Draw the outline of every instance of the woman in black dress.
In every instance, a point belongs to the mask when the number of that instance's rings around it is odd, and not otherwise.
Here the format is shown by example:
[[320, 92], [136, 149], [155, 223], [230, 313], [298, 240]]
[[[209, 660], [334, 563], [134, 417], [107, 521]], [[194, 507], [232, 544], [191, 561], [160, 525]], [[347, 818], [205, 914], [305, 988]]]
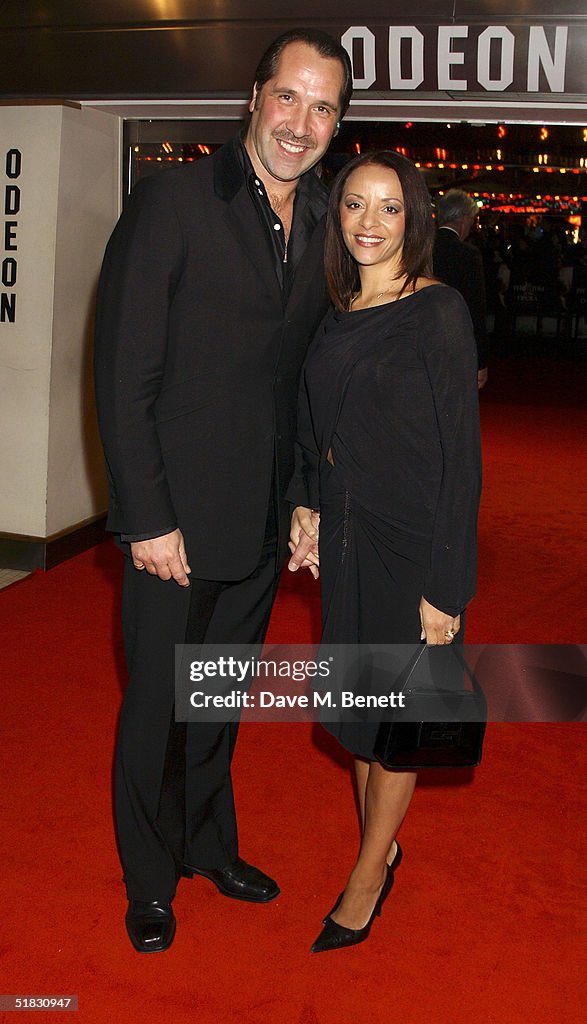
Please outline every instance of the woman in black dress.
[[[317, 573], [318, 551], [322, 586], [323, 640], [328, 643], [447, 644], [460, 632], [462, 614], [475, 589], [477, 512], [480, 489], [480, 461], [476, 348], [469, 314], [460, 293], [430, 278], [433, 229], [430, 201], [422, 176], [409, 160], [393, 152], [365, 155], [349, 163], [335, 180], [330, 201], [325, 250], [326, 272], [333, 304], [309, 350], [301, 387], [299, 445], [303, 457], [289, 496], [305, 494], [320, 513], [319, 544], [307, 549], [318, 517], [305, 507], [295, 508], [291, 546], [296, 561]], [[362, 822], [361, 851], [345, 887], [311, 950], [317, 952], [363, 942], [390, 889], [402, 854], [395, 837], [409, 805], [417, 777], [413, 771], [389, 771], [374, 760], [373, 746], [378, 723], [332, 722], [326, 726], [354, 756]]]

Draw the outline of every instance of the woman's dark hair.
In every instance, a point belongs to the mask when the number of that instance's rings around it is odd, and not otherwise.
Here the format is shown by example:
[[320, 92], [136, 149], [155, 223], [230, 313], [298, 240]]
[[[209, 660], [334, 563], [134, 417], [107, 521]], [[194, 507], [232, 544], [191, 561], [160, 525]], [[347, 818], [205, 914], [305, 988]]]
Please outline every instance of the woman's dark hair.
[[331, 300], [338, 310], [348, 310], [352, 296], [360, 290], [360, 278], [357, 264], [347, 249], [342, 236], [340, 206], [348, 178], [357, 167], [372, 165], [393, 170], [397, 173], [403, 193], [405, 220], [405, 230], [399, 275], [407, 275], [402, 291], [414, 285], [418, 276], [432, 276], [432, 252], [434, 236], [431, 201], [423, 176], [409, 159], [393, 151], [382, 151], [365, 154], [348, 162], [339, 173], [333, 184], [330, 197], [326, 229], [325, 252], [325, 272]]
[[342, 119], [348, 108], [353, 88], [351, 63], [347, 51], [330, 35], [320, 30], [308, 28], [296, 28], [287, 31], [274, 40], [262, 56], [256, 70], [254, 79], [258, 92], [272, 78], [277, 74], [280, 60], [283, 50], [292, 43], [301, 42], [315, 49], [322, 57], [339, 60], [343, 69], [343, 83], [340, 99], [341, 110], [338, 119]]

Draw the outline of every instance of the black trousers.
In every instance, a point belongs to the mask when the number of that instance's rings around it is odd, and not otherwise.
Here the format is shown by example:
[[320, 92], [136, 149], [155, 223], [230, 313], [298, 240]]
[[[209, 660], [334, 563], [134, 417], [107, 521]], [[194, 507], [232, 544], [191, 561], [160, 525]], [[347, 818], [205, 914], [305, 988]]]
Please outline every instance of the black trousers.
[[237, 723], [176, 723], [174, 719], [174, 646], [183, 643], [259, 643], [264, 639], [278, 583], [274, 515], [270, 515], [262, 554], [255, 572], [242, 581], [229, 582], [192, 579], [189, 589], [134, 569], [130, 557], [126, 561], [123, 588], [123, 625], [129, 680], [121, 712], [115, 764], [115, 811], [118, 843], [129, 899], [171, 901], [183, 863], [202, 868], [222, 868], [235, 859], [239, 850], [230, 769], [238, 727]]

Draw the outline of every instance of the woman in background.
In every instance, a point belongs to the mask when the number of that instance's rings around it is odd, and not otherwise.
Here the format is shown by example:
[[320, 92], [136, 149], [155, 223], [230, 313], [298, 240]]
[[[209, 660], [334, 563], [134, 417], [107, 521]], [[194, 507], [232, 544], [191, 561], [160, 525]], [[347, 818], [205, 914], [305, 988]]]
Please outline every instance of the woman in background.
[[[350, 162], [337, 177], [331, 193], [325, 247], [326, 274], [333, 306], [310, 347], [301, 384], [299, 439], [304, 480], [294, 480], [289, 497], [300, 506], [304, 492], [320, 511], [319, 561], [322, 584], [323, 642], [349, 644], [448, 644], [460, 630], [462, 613], [475, 591], [477, 513], [480, 488], [480, 462], [476, 350], [469, 313], [460, 294], [430, 277], [434, 230], [428, 193], [421, 175], [410, 161], [394, 152], [369, 153]], [[373, 748], [378, 722], [328, 722], [326, 726], [354, 756], [363, 831], [358, 861], [312, 948], [313, 953], [364, 942], [391, 888], [402, 853], [395, 837], [410, 803], [416, 780], [416, 772], [388, 770], [374, 759]], [[300, 539], [300, 524], [312, 532], [310, 508], [296, 508], [290, 548], [294, 550]], [[316, 550], [303, 562], [316, 572]]]

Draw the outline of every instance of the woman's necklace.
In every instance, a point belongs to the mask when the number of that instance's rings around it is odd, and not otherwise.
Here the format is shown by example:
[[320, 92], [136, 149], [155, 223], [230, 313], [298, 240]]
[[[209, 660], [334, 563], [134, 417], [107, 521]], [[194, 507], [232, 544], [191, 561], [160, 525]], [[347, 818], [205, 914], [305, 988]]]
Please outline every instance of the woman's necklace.
[[[395, 291], [391, 288], [386, 289], [375, 295], [371, 301], [370, 305], [363, 308], [370, 308], [371, 305], [384, 296], [388, 294], [392, 295], [391, 301], [396, 301], [403, 289], [395, 290]], [[349, 311], [351, 311], [354, 303], [361, 293], [357, 292], [351, 299], [349, 305]]]

